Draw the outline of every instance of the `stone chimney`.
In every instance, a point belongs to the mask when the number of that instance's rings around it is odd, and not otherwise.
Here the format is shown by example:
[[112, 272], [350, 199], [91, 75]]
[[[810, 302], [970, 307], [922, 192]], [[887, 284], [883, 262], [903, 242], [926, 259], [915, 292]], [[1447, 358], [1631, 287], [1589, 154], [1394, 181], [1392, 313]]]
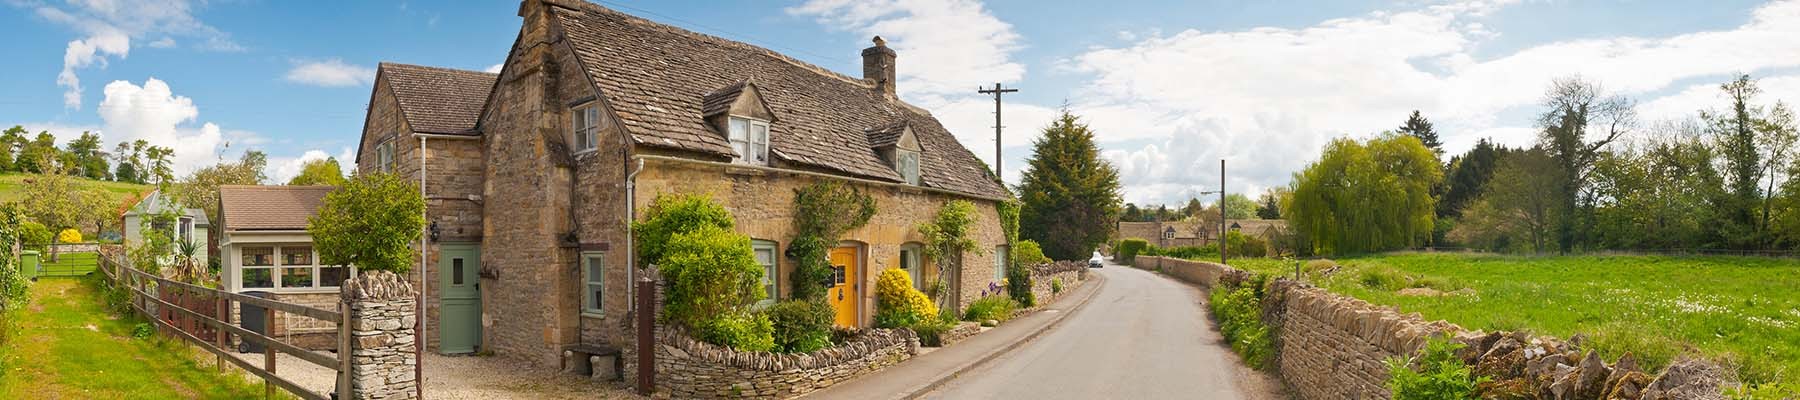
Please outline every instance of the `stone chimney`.
[[863, 79], [873, 81], [876, 85], [876, 90], [885, 95], [891, 97], [896, 94], [895, 78], [896, 74], [895, 66], [896, 52], [886, 46], [886, 41], [877, 35], [873, 40], [874, 46], [864, 49], [861, 53], [863, 60]]

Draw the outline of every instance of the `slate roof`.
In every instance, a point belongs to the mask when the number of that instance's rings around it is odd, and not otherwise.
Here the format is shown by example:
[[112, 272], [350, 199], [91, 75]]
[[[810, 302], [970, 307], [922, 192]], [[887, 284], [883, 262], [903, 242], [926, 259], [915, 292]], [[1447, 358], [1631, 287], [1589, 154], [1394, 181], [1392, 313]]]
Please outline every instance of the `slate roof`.
[[877, 148], [895, 145], [903, 135], [908, 124], [901, 122], [871, 129], [866, 132], [866, 137], [871, 148]]
[[711, 116], [728, 111], [747, 85], [749, 81], [743, 81], [731, 85], [708, 94], [703, 98], [702, 111], [702, 116]]
[[196, 208], [180, 208], [176, 201], [163, 194], [160, 190], [151, 192], [121, 215], [127, 216], [136, 215], [142, 215], [148, 213], [158, 213], [171, 210], [176, 211], [186, 217], [191, 218], [196, 226], [210, 226], [210, 222], [203, 210]]
[[267, 186], [223, 185], [220, 189], [221, 218], [225, 231], [288, 230], [302, 230], [306, 228], [308, 218], [316, 214], [326, 195], [336, 188], [329, 186]]
[[400, 112], [414, 131], [427, 133], [473, 135], [484, 104], [496, 81], [498, 75], [483, 72], [383, 62], [379, 66], [379, 74], [384, 76], [400, 107]]
[[989, 198], [1007, 197], [1009, 192], [991, 178], [990, 171], [928, 112], [877, 93], [870, 82], [841, 75], [762, 48], [653, 22], [580, 1], [557, 1], [575, 8], [550, 7], [585, 71], [607, 99], [636, 144], [722, 156], [733, 156], [728, 140], [704, 122], [708, 93], [751, 80], [778, 120], [771, 125], [771, 151], [776, 159], [869, 179], [902, 182], [901, 176], [875, 154], [864, 132], [901, 121], [910, 122], [922, 148], [921, 173], [924, 186]]

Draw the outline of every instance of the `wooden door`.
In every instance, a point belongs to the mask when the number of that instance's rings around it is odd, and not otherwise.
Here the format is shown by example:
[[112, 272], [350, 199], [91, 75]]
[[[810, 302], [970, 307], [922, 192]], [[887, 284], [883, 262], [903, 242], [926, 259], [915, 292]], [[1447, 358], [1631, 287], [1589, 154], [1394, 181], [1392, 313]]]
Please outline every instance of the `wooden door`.
[[827, 291], [828, 300], [836, 312], [835, 325], [842, 327], [858, 327], [858, 313], [860, 309], [861, 289], [859, 284], [860, 278], [859, 252], [857, 247], [839, 247], [831, 250], [829, 258], [832, 268], [832, 280], [833, 284]]
[[479, 246], [470, 244], [445, 244], [440, 246], [437, 274], [440, 278], [436, 290], [440, 297], [438, 328], [439, 352], [445, 354], [462, 354], [475, 352], [480, 342], [481, 332], [480, 320], [481, 312], [481, 297], [479, 285], [480, 257]]

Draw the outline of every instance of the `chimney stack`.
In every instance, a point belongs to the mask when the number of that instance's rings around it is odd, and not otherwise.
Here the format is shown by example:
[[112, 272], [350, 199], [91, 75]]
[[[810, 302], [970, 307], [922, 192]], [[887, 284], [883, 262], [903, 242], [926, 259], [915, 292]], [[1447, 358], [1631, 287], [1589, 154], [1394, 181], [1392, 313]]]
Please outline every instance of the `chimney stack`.
[[863, 60], [863, 78], [875, 82], [877, 91], [892, 98], [896, 93], [895, 79], [896, 75], [895, 65], [896, 53], [885, 45], [886, 41], [877, 35], [873, 40], [874, 46], [864, 49], [861, 53]]

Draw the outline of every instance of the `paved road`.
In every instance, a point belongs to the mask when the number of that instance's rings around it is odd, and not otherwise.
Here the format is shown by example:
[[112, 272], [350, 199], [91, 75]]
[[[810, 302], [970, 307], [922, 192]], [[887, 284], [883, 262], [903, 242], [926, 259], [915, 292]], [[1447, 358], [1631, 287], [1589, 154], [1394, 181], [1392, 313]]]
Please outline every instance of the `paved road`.
[[1204, 296], [1192, 286], [1142, 270], [1110, 264], [1096, 271], [1109, 279], [1091, 302], [1040, 338], [965, 374], [924, 397], [943, 399], [1281, 399], [1268, 377], [1243, 367], [1211, 326], [1204, 312]]

